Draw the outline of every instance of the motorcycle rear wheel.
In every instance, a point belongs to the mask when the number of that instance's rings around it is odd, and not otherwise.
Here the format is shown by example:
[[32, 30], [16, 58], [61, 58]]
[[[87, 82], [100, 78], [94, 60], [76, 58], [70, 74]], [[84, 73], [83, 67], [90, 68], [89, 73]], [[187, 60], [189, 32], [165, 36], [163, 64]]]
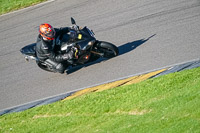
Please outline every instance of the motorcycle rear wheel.
[[37, 62], [37, 65], [42, 69], [49, 72], [55, 72], [55, 70], [47, 66], [42, 64], [41, 62]]

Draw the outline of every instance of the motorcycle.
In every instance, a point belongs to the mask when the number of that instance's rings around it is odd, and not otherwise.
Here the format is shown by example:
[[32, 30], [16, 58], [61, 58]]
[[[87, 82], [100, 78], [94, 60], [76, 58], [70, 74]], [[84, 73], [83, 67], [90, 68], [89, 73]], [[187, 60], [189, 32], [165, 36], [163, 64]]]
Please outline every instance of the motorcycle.
[[[59, 36], [55, 39], [56, 43], [56, 45], [59, 45], [59, 48], [58, 53], [62, 53], [63, 54], [69, 51], [69, 49], [74, 48], [76, 49], [76, 57], [78, 58], [74, 58], [72, 63], [64, 62], [63, 63], [68, 66], [65, 68], [75, 67], [73, 66], [82, 65], [91, 62], [92, 62], [102, 57], [105, 58], [111, 58], [116, 56], [120, 53], [119, 52], [118, 48], [113, 44], [108, 42], [102, 41], [97, 40], [93, 31], [91, 30], [86, 26], [83, 28], [81, 28], [77, 25], [75, 20], [71, 17], [71, 24], [72, 22], [71, 31], [76, 32], [75, 36], [72, 37], [70, 33]], [[55, 72], [55, 70], [48, 63], [40, 61], [37, 57], [35, 51], [36, 43], [34, 43], [26, 46], [21, 49], [20, 51], [24, 56], [25, 54], [25, 58], [27, 61], [31, 60], [35, 60], [37, 65], [42, 69], [51, 72]]]

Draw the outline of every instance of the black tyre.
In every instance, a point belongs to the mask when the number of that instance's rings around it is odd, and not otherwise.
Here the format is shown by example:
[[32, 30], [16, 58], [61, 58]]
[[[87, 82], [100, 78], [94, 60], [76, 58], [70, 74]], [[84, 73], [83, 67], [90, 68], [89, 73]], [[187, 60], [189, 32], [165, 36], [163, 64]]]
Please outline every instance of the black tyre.
[[118, 49], [114, 44], [107, 42], [99, 41], [101, 42], [98, 42], [97, 46], [98, 52], [103, 53], [103, 57], [107, 58], [111, 58], [117, 56], [119, 54], [119, 50]]
[[56, 71], [52, 68], [48, 67], [49, 66], [42, 64], [44, 63], [38, 62], [37, 61], [37, 65], [42, 69], [49, 72], [54, 72]]

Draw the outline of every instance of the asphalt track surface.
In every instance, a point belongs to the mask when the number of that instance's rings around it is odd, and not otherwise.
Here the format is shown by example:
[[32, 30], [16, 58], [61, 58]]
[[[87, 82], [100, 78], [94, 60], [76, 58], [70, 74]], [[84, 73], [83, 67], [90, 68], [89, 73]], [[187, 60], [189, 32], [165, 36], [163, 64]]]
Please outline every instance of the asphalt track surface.
[[[57, 0], [46, 3], [5, 15], [0, 16], [0, 105], [0, 110], [31, 102], [37, 100], [61, 94], [75, 90], [117, 79], [131, 75], [135, 75], [156, 69], [193, 60], [199, 59], [200, 55], [200, 4], [200, 0], [111, 0]], [[107, 60], [99, 61], [83, 67], [71, 70], [68, 74], [61, 75], [44, 71], [37, 67], [34, 61], [26, 62], [19, 51], [25, 45], [35, 42], [38, 31], [38, 26], [42, 23], [46, 22], [51, 24], [55, 27], [71, 26], [70, 19], [71, 16], [75, 18], [78, 25], [82, 26], [86, 25], [94, 31], [97, 39], [111, 42], [118, 46], [120, 52], [120, 56]]]

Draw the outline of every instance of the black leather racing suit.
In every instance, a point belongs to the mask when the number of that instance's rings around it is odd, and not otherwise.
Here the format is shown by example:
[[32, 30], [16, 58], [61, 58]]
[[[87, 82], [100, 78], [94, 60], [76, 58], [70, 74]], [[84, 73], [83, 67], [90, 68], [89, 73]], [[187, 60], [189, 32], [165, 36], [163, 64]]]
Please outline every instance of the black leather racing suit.
[[58, 72], [60, 73], [64, 73], [65, 68], [63, 64], [61, 63], [65, 60], [69, 60], [73, 58], [73, 51], [69, 51], [69, 52], [63, 55], [61, 54], [57, 54], [56, 49], [56, 39], [58, 36], [69, 32], [69, 28], [67, 27], [65, 28], [59, 28], [61, 29], [54, 28], [56, 32], [55, 39], [53, 40], [47, 41], [43, 40], [42, 36], [40, 35], [38, 35], [36, 45], [36, 54], [40, 61], [42, 62], [46, 62], [46, 64], [48, 64], [54, 69]]

